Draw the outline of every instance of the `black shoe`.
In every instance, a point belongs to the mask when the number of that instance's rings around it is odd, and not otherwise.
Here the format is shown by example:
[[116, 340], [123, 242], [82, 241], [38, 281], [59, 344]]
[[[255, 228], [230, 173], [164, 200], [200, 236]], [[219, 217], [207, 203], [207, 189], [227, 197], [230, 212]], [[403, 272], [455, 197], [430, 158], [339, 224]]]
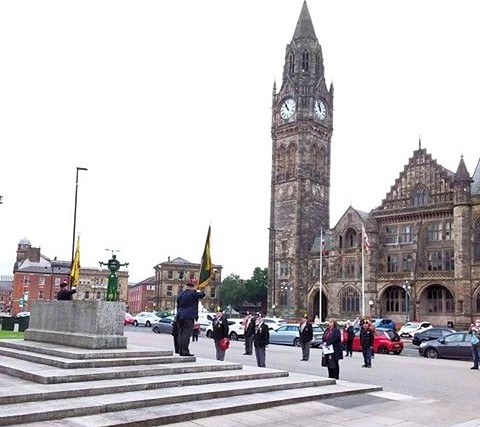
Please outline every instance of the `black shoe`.
[[362, 368], [364, 368], [368, 367], [368, 366], [364, 364], [363, 366], [362, 364]]
[[372, 365], [368, 365], [365, 367], [370, 368], [372, 367]]
[[194, 356], [194, 354], [188, 353], [184, 353], [180, 355], [183, 356], [191, 356], [189, 357]]
[[469, 369], [473, 370], [478, 370], [479, 368], [474, 366]]

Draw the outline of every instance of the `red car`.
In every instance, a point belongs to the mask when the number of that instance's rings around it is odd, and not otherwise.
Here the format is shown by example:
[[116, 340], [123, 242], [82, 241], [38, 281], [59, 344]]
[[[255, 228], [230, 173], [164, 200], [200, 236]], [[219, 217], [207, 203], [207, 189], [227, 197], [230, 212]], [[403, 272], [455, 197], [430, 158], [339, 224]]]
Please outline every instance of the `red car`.
[[[373, 347], [374, 353], [388, 354], [391, 353], [398, 355], [402, 352], [404, 347], [404, 343], [396, 331], [383, 329], [376, 329], [375, 334]], [[353, 351], [362, 351], [360, 343], [360, 331], [357, 331], [353, 342]], [[343, 338], [344, 346], [347, 339], [347, 335], [345, 331], [343, 333]]]
[[134, 321], [134, 317], [129, 313], [125, 313], [124, 322], [124, 326], [128, 325], [132, 325]]

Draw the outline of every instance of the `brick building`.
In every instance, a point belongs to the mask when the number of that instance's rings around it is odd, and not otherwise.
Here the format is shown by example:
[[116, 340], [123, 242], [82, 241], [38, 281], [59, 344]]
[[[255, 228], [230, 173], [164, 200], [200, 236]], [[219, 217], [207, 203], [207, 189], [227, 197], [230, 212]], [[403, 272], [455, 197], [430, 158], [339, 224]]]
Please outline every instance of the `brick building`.
[[[361, 212], [350, 206], [334, 227], [330, 228], [330, 191], [331, 139], [333, 131], [333, 85], [327, 88], [324, 75], [322, 50], [317, 38], [306, 2], [302, 8], [292, 40], [286, 48], [282, 85], [279, 91], [274, 87], [272, 102], [272, 156], [269, 261], [269, 313], [284, 315], [289, 311], [298, 316], [306, 310], [312, 314], [318, 314], [321, 306], [321, 317], [355, 318], [364, 315], [388, 316], [399, 323], [414, 318], [442, 325], [451, 320], [456, 325], [464, 326], [480, 315], [480, 161], [471, 177], [461, 157], [455, 173], [442, 166], [419, 144], [380, 205], [369, 212]], [[369, 252], [362, 251], [362, 227], [365, 227], [370, 243]]]

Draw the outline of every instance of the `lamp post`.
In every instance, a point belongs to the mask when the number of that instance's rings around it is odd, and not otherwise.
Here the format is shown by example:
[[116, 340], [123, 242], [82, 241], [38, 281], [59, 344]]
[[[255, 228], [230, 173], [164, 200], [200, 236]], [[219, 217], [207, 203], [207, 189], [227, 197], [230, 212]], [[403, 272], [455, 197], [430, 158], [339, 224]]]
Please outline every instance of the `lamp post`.
[[281, 286], [282, 292], [283, 290], [286, 294], [287, 302], [287, 318], [291, 317], [290, 316], [290, 307], [291, 291], [293, 291], [293, 284], [286, 283]]
[[368, 305], [369, 303], [370, 314], [370, 318], [374, 317], [373, 316], [373, 308], [374, 302], [371, 300], [369, 300]]
[[272, 243], [272, 286], [273, 290], [272, 295], [272, 309], [273, 317], [275, 317], [276, 299], [276, 232], [277, 230], [273, 228], [269, 227], [268, 229], [273, 235], [273, 240], [271, 237]]
[[[85, 171], [89, 170], [86, 168], [80, 167], [76, 167], [76, 175], [75, 194], [74, 209], [73, 230], [72, 244], [71, 259], [71, 268], [73, 268], [74, 259], [75, 245], [76, 223], [77, 206], [78, 190], [78, 180], [79, 172], [80, 170]], [[70, 283], [70, 288], [72, 284], [73, 283]]]
[[402, 286], [405, 292], [405, 313], [406, 311], [405, 318], [405, 323], [408, 323], [409, 319], [410, 309], [410, 302], [409, 293], [411, 289], [411, 286], [407, 280], [403, 286]]

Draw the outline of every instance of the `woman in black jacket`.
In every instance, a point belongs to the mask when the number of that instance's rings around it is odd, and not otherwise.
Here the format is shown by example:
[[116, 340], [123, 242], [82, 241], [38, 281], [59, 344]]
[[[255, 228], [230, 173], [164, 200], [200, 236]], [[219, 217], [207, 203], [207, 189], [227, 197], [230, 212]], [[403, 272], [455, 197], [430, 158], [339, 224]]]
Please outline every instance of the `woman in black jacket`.
[[329, 321], [328, 327], [324, 333], [323, 338], [324, 347], [331, 345], [333, 346], [333, 353], [325, 355], [327, 360], [328, 375], [330, 379], [331, 378], [339, 379], [339, 373], [340, 369], [339, 364], [339, 360], [343, 358], [343, 354], [341, 334], [340, 330], [337, 326], [337, 322], [335, 318], [331, 318]]
[[220, 343], [221, 340], [229, 337], [229, 331], [228, 320], [222, 311], [218, 310], [212, 322], [212, 337], [215, 343], [216, 355], [217, 360], [223, 361], [225, 357], [225, 351], [227, 350], [221, 348]]
[[364, 365], [361, 367], [371, 368], [372, 351], [373, 347], [374, 339], [375, 332], [369, 321], [366, 318], [361, 325], [360, 336], [360, 346], [361, 344], [364, 360]]

